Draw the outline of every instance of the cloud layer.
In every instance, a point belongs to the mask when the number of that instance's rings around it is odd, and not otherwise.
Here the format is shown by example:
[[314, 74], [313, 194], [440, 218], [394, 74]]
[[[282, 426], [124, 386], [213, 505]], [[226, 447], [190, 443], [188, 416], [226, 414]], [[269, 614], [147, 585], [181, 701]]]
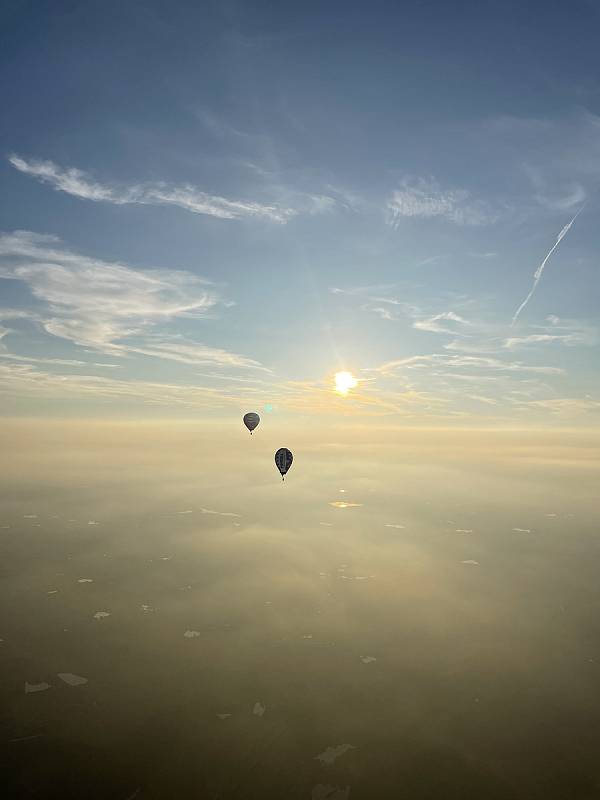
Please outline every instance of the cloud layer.
[[[34, 317], [48, 333], [88, 348], [115, 356], [124, 356], [133, 352], [186, 363], [223, 365], [249, 368], [262, 368], [257, 361], [223, 350], [188, 341], [179, 335], [157, 333], [155, 329], [180, 317], [202, 317], [223, 302], [210, 283], [189, 272], [178, 270], [137, 270], [123, 264], [107, 262], [77, 254], [65, 248], [57, 237], [18, 230], [11, 234], [0, 235], [0, 277], [25, 282], [41, 307]], [[14, 316], [17, 312], [3, 311], [5, 316]]]

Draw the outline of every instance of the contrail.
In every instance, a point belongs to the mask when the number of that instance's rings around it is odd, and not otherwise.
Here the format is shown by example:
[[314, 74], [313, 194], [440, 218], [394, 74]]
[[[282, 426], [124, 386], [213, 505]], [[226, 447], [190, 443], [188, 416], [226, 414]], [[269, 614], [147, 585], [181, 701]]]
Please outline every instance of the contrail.
[[564, 238], [576, 219], [586, 206], [584, 205], [575, 215], [569, 223], [565, 225], [559, 234], [555, 243], [546, 256], [534, 274], [534, 281], [530, 292], [518, 308], [513, 317], [511, 323], [511, 327], [513, 327], [519, 316], [532, 297], [537, 287], [542, 275], [547, 262], [563, 238]]

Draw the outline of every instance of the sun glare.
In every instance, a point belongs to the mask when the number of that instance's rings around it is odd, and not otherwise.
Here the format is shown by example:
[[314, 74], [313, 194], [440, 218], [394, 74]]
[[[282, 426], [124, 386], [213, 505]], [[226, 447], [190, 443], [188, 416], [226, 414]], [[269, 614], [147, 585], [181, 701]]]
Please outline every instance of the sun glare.
[[357, 386], [358, 382], [351, 372], [343, 371], [335, 374], [334, 378], [335, 382], [335, 391], [342, 395], [347, 395], [349, 391]]

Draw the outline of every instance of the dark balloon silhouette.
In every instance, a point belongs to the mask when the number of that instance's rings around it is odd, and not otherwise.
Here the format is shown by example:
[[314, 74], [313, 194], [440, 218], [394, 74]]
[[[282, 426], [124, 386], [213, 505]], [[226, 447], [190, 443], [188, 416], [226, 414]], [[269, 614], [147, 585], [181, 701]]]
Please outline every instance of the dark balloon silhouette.
[[254, 412], [250, 412], [245, 414], [243, 418], [243, 422], [250, 432], [251, 436], [253, 431], [258, 425], [260, 421], [260, 418], [258, 414]]
[[293, 456], [290, 450], [286, 448], [280, 448], [275, 455], [275, 463], [282, 476], [282, 480], [284, 480], [285, 476], [292, 464], [293, 460]]

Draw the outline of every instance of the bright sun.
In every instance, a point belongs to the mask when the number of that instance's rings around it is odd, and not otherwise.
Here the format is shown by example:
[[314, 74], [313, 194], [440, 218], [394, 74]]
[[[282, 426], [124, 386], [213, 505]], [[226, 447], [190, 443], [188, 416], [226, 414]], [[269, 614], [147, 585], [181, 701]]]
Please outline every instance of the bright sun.
[[357, 379], [353, 376], [351, 372], [343, 371], [335, 374], [334, 378], [335, 382], [335, 391], [344, 396], [348, 394], [349, 390], [355, 388], [358, 383]]

